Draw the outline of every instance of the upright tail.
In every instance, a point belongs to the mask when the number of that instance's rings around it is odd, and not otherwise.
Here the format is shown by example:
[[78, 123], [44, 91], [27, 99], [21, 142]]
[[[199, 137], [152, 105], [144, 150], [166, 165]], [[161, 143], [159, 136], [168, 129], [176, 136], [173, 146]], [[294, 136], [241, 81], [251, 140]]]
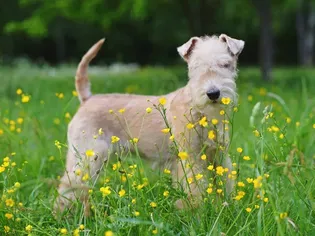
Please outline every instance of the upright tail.
[[81, 103], [87, 100], [92, 94], [90, 88], [90, 83], [89, 81], [87, 72], [89, 64], [91, 61], [97, 54], [105, 40], [106, 39], [101, 39], [91, 47], [87, 53], [83, 56], [79, 64], [76, 72], [75, 81], [76, 90], [78, 94], [79, 99]]

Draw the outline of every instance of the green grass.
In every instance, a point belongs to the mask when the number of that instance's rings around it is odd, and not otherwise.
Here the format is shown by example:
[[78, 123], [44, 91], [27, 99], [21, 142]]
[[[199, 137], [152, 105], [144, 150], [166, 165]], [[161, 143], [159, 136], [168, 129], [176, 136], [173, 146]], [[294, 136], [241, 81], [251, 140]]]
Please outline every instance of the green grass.
[[[179, 197], [184, 195], [180, 189], [172, 187], [169, 175], [152, 170], [136, 158], [131, 158], [130, 152], [121, 154], [124, 159], [122, 166], [128, 173], [133, 172], [134, 176], [122, 184], [120, 172], [112, 170], [112, 164], [118, 162], [115, 156], [105, 169], [98, 183], [92, 188], [91, 200], [94, 207], [94, 216], [89, 218], [83, 217], [82, 207], [78, 204], [73, 215], [68, 214], [61, 220], [56, 220], [52, 214], [52, 205], [56, 195], [58, 176], [63, 175], [66, 147], [59, 149], [55, 146], [55, 139], [66, 144], [66, 132], [69, 119], [65, 117], [66, 113], [74, 114], [79, 104], [77, 97], [73, 97], [74, 83], [74, 70], [64, 67], [56, 70], [23, 66], [17, 68], [1, 67], [0, 72], [1, 81], [0, 92], [0, 158], [10, 157], [9, 165], [0, 175], [0, 189], [2, 196], [0, 203], [0, 234], [4, 235], [4, 226], [10, 227], [9, 235], [26, 235], [26, 225], [32, 225], [31, 235], [59, 235], [62, 228], [67, 229], [69, 236], [81, 223], [86, 227], [79, 235], [104, 235], [104, 231], [112, 231], [116, 235], [152, 235], [156, 228], [159, 235], [218, 235], [222, 232], [228, 235], [315, 235], [315, 125], [315, 101], [314, 97], [315, 85], [314, 78], [315, 70], [291, 69], [275, 69], [274, 74], [275, 81], [268, 84], [261, 82], [257, 68], [241, 68], [238, 79], [239, 103], [238, 112], [234, 113], [233, 132], [229, 153], [233, 161], [237, 163], [238, 180], [245, 183], [245, 187], [236, 187], [233, 196], [241, 189], [246, 195], [239, 201], [229, 198], [217, 199], [214, 193], [205, 196], [205, 200], [200, 208], [181, 212], [174, 207], [174, 203]], [[99, 70], [91, 71], [92, 88], [94, 93], [125, 92], [160, 95], [173, 90], [186, 83], [186, 72], [184, 68], [146, 68], [136, 72], [120, 74], [99, 73]], [[263, 177], [262, 188], [255, 189], [252, 183], [247, 183], [246, 178]], [[21, 103], [21, 96], [16, 94], [18, 88], [32, 97], [28, 103]], [[101, 186], [110, 186], [111, 194], [104, 198], [100, 192]], [[134, 180], [136, 185], [145, 182], [149, 183], [140, 190], [132, 187]], [[122, 188], [126, 190], [126, 195], [122, 198], [117, 194]], [[264, 109], [269, 113], [269, 118], [262, 122]], [[14, 207], [6, 206], [7, 199], [13, 199]], [[256, 114], [252, 115], [253, 108], [260, 101]], [[5, 213], [14, 214], [13, 219], [6, 219]], [[248, 162], [241, 158], [246, 154], [251, 158]], [[252, 131], [259, 130], [260, 137], [256, 137]], [[244, 150], [241, 155], [236, 150], [239, 146]], [[157, 203], [156, 209], [150, 206], [151, 201]], [[287, 217], [280, 219], [280, 213], [287, 213]], [[23, 123], [17, 124], [18, 117], [23, 118]], [[136, 170], [128, 167], [134, 164], [138, 164]], [[55, 93], [64, 93], [62, 100]], [[169, 197], [163, 196], [164, 191], [169, 191]], [[13, 187], [16, 182], [22, 185], [18, 188]], [[287, 116], [291, 119], [291, 123], [286, 122]], [[135, 210], [139, 212], [139, 217], [134, 215]], [[252, 208], [250, 214], [244, 209]], [[145, 166], [146, 172], [140, 171]], [[262, 199], [256, 198], [259, 193]], [[267, 197], [269, 202], [262, 201]], [[132, 199], [136, 199], [136, 203], [132, 203]], [[12, 167], [13, 161], [17, 165]], [[20, 201], [24, 206], [19, 206]], [[110, 181], [105, 183], [108, 177]]]

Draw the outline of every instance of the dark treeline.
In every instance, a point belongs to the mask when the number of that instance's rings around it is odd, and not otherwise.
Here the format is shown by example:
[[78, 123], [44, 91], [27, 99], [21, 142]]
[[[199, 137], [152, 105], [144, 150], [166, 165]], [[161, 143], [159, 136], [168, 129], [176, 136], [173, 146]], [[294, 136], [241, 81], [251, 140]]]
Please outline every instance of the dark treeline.
[[240, 59], [241, 65], [261, 65], [264, 79], [270, 79], [270, 71], [273, 64], [280, 65], [295, 65], [312, 66], [314, 53], [315, 1], [311, 0], [183, 0], [157, 0], [153, 1], [145, 0], [88, 0], [56, 0], [52, 1], [30, 0], [0, 0], [0, 56], [4, 62], [9, 62], [18, 57], [26, 57], [36, 62], [44, 61], [53, 64], [65, 62], [77, 61], [90, 46], [100, 38], [106, 37], [107, 41], [98, 60], [108, 63], [117, 62], [136, 62], [143, 65], [150, 64], [168, 65], [177, 63], [180, 59], [175, 49], [185, 42], [192, 36], [198, 36], [224, 33], [236, 38], [242, 39], [247, 43]]

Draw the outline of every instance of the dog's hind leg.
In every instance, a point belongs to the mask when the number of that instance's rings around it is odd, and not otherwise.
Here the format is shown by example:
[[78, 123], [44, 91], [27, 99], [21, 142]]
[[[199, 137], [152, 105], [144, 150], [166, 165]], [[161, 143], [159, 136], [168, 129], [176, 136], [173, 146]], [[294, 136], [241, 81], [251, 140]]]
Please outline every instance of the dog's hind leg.
[[106, 141], [101, 139], [99, 140], [93, 140], [93, 142], [89, 148], [85, 145], [79, 146], [77, 145], [69, 146], [67, 157], [66, 170], [60, 182], [58, 190], [59, 195], [54, 207], [56, 212], [62, 212], [67, 209], [71, 208], [71, 204], [75, 203], [75, 201], [79, 201], [83, 203], [85, 208], [85, 215], [89, 215], [88, 192], [89, 188], [94, 186], [96, 180], [102, 168], [104, 163], [107, 161], [109, 153], [109, 147]]

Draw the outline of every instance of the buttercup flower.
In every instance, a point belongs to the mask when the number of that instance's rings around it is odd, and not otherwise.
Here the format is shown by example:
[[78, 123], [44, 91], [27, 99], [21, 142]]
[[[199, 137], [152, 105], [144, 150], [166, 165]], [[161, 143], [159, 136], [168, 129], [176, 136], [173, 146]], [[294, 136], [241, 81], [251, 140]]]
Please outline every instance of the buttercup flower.
[[147, 109], [146, 107], [146, 113], [151, 113], [152, 112], [152, 108], [148, 107]]
[[104, 197], [108, 196], [111, 192], [110, 187], [108, 186], [106, 187], [101, 187], [100, 190], [102, 192], [103, 196]]
[[126, 194], [126, 191], [123, 189], [119, 191], [119, 196], [122, 197]]
[[231, 100], [230, 98], [224, 97], [221, 99], [221, 102], [225, 105], [226, 105], [230, 104]]
[[180, 152], [179, 151], [178, 156], [181, 160], [186, 160], [188, 157], [188, 153], [186, 152]]
[[166, 197], [169, 195], [169, 191], [164, 191], [163, 196]]
[[253, 209], [249, 208], [244, 209], [249, 213], [252, 211], [252, 210]]
[[248, 161], [250, 160], [250, 157], [249, 156], [245, 156], [244, 155], [243, 160]]
[[215, 137], [215, 132], [212, 130], [211, 129], [208, 133], [208, 137], [210, 140], [214, 140], [216, 136]]
[[92, 149], [88, 149], [90, 150], [87, 150], [85, 154], [86, 154], [87, 157], [91, 157], [95, 155], [95, 153]]
[[193, 129], [194, 128], [194, 124], [190, 123], [189, 123], [186, 125], [187, 129]]
[[151, 202], [150, 205], [152, 208], [156, 208], [157, 206], [158, 205], [154, 202]]
[[213, 125], [217, 125], [218, 124], [218, 120], [216, 119], [212, 119], [211, 121]]
[[162, 129], [161, 132], [167, 134], [165, 133], [169, 133], [170, 129], [168, 128], [164, 128], [166, 129]]
[[31, 232], [33, 227], [31, 225], [27, 225], [25, 228], [26, 232], [30, 233]]
[[166, 98], [163, 97], [159, 99], [159, 104], [163, 105], [163, 107], [166, 103]]
[[204, 126], [202, 127], [207, 127], [208, 125], [207, 119], [208, 118], [204, 117], [199, 121], [199, 125]]
[[125, 108], [123, 108], [119, 110], [119, 113], [123, 114], [125, 112]]
[[116, 136], [112, 136], [111, 139], [111, 143], [113, 143], [113, 144], [118, 142], [120, 139], [120, 138]]
[[239, 147], [238, 146], [237, 151], [238, 153], [242, 153], [243, 151], [243, 149]]

